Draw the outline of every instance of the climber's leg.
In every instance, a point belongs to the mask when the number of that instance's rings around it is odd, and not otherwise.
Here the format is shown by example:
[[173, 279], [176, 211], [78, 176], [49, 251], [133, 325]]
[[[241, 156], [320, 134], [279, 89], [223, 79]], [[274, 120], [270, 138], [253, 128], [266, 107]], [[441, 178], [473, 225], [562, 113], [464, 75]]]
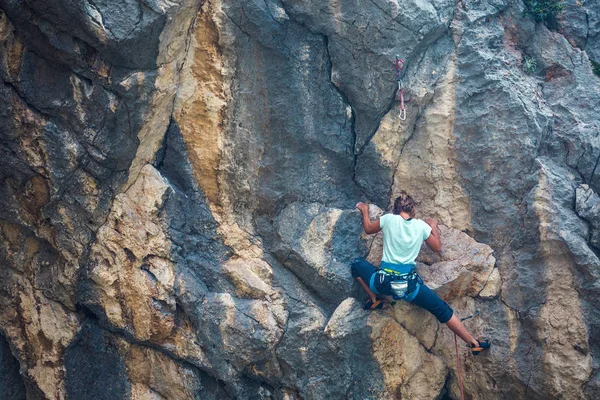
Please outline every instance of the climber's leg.
[[372, 291], [371, 291], [369, 287], [364, 281], [361, 277], [357, 277], [356, 279], [360, 285], [367, 293], [373, 304], [374, 302], [375, 304], [377, 297]]
[[414, 299], [409, 302], [425, 309], [431, 313], [442, 323], [446, 323], [450, 320], [454, 313], [447, 303], [440, 299], [435, 292], [433, 292], [426, 284], [420, 284], [417, 294]]
[[460, 337], [464, 342], [468, 344], [472, 347], [479, 346], [479, 342], [468, 332], [462, 323], [454, 313], [451, 318], [446, 323], [450, 330]]
[[352, 277], [356, 279], [360, 285], [366, 292], [373, 303], [375, 303], [377, 298], [376, 294], [370, 289], [369, 285], [372, 275], [377, 272], [377, 268], [367, 261], [363, 259], [356, 259], [352, 261], [351, 267], [351, 271]]
[[413, 304], [425, 309], [431, 313], [442, 323], [446, 323], [449, 328], [468, 344], [478, 344], [477, 340], [472, 337], [447, 303], [440, 299], [439, 296], [424, 284], [421, 284], [415, 297], [411, 302]]

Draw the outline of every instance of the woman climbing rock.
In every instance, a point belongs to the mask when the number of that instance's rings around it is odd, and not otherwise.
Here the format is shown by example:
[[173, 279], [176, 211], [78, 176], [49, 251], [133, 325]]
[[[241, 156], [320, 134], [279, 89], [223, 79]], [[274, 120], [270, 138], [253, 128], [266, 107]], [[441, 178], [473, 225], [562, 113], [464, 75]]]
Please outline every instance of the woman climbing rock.
[[375, 309], [382, 308], [385, 300], [384, 296], [399, 300], [403, 299], [432, 313], [440, 322], [445, 324], [471, 348], [472, 354], [476, 355], [490, 347], [490, 340], [483, 338], [475, 339], [467, 330], [446, 302], [442, 300], [428, 287], [423, 283], [420, 277], [415, 271], [415, 262], [424, 240], [434, 252], [441, 252], [441, 241], [436, 221], [432, 219], [422, 220], [415, 218], [415, 202], [407, 193], [403, 192], [394, 202], [393, 213], [384, 215], [379, 219], [372, 222], [369, 217], [367, 204], [360, 202], [356, 206], [362, 213], [363, 228], [368, 235], [383, 231], [383, 255], [381, 264], [379, 269], [364, 259], [353, 260], [351, 267], [352, 274], [369, 296], [364, 309]]

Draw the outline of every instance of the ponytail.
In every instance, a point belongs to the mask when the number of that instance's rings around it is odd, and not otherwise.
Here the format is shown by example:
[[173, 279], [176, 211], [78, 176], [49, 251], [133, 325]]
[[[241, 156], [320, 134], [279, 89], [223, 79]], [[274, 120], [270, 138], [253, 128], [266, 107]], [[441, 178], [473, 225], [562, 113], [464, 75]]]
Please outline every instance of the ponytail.
[[415, 203], [412, 197], [402, 190], [399, 197], [397, 197], [394, 203], [393, 209], [393, 213], [398, 215], [402, 212], [409, 213], [410, 217], [414, 217], [415, 211]]

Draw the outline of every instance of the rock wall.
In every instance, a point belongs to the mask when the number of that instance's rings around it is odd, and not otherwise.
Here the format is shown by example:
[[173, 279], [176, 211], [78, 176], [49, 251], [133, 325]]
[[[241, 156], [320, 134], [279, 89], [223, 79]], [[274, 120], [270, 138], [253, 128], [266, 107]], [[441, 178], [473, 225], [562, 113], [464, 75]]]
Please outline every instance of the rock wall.
[[[493, 348], [476, 358], [461, 348], [465, 393], [472, 399], [596, 399], [600, 390], [600, 167], [600, 78], [593, 73], [593, 62], [600, 62], [600, 2], [565, 0], [564, 10], [551, 25], [532, 21], [520, 0], [368, 0], [270, 0], [92, 1], [0, 0], [0, 186], [0, 399], [183, 399], [460, 398], [452, 333], [428, 313], [403, 302], [371, 314], [361, 309], [362, 294], [350, 276], [349, 263], [354, 257], [381, 258], [381, 235], [364, 235], [355, 202], [370, 201], [373, 218], [383, 212], [402, 189], [414, 194], [420, 215], [439, 219], [444, 246], [440, 256], [423, 247], [417, 263], [423, 278], [462, 316], [482, 312], [465, 324], [474, 334], [492, 337]], [[402, 73], [407, 119], [400, 118], [394, 61], [398, 53], [406, 62]]]

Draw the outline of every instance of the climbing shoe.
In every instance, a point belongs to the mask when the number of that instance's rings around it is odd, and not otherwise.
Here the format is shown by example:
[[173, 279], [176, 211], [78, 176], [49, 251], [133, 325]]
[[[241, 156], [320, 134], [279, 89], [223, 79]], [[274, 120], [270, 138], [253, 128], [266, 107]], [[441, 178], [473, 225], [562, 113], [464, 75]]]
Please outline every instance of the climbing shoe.
[[364, 303], [363, 308], [365, 310], [369, 310], [382, 309], [384, 304], [384, 299], [377, 298], [375, 302], [374, 302], [370, 299], [369, 299]]
[[470, 348], [473, 355], [477, 355], [483, 351], [490, 348], [491, 344], [490, 340], [486, 338], [482, 337], [480, 337], [476, 339], [478, 343], [478, 345], [468, 345], [466, 346]]

